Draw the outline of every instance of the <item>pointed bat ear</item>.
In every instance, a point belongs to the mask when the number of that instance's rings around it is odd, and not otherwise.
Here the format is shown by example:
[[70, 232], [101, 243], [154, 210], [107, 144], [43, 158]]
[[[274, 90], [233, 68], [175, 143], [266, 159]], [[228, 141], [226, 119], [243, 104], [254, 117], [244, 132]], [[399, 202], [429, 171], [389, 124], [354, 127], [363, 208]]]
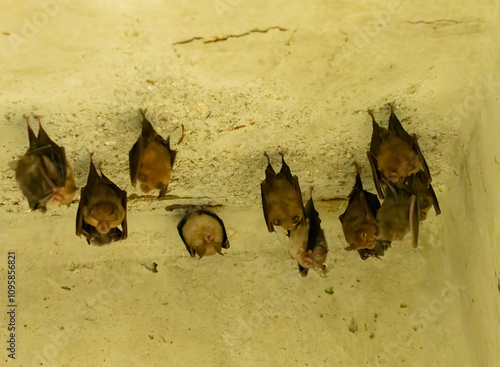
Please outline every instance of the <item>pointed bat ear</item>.
[[9, 167], [13, 170], [16, 171], [19, 161], [20, 160], [15, 160], [9, 163]]
[[200, 259], [205, 255], [206, 251], [206, 245], [199, 245], [195, 250], [196, 254], [198, 255]]
[[221, 250], [222, 250], [222, 248], [221, 244], [218, 243], [214, 245], [214, 248], [217, 253], [221, 255], [224, 255]]

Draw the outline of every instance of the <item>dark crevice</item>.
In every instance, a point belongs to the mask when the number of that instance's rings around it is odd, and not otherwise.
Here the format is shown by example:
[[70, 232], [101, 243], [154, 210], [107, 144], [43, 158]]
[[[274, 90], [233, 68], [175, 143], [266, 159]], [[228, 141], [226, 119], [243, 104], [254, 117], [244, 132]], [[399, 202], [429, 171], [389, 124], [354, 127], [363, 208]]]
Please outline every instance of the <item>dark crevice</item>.
[[279, 32], [289, 31], [288, 29], [277, 26], [273, 26], [263, 30], [259, 29], [254, 29], [244, 33], [240, 34], [223, 36], [224, 37], [218, 37], [211, 39], [206, 39], [203, 37], [194, 37], [190, 39], [176, 42], [172, 45], [180, 45], [190, 43], [194, 41], [201, 41], [205, 44], [220, 42], [225, 41], [231, 38], [240, 38], [249, 35], [253, 33], [266, 33], [270, 31], [275, 29], [281, 31]]

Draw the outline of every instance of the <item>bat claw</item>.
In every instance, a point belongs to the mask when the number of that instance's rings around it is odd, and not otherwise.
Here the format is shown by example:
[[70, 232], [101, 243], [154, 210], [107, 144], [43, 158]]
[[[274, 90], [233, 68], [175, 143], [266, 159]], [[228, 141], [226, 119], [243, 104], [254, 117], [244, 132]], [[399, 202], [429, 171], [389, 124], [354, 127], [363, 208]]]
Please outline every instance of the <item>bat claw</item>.
[[373, 109], [368, 109], [367, 111], [370, 116], [372, 117], [372, 121], [375, 122], [376, 122], [373, 112]]

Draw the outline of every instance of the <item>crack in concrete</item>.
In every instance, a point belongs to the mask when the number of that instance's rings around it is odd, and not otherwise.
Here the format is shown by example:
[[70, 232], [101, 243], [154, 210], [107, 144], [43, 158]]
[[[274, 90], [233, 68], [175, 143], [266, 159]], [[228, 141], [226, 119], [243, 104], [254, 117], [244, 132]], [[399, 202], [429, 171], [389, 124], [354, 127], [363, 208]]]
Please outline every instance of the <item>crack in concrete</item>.
[[420, 23], [428, 25], [435, 24], [464, 24], [476, 22], [478, 20], [467, 22], [459, 21], [452, 19], [436, 19], [438, 20], [426, 21], [422, 20], [414, 21], [407, 21], [408, 23], [413, 24], [420, 24]]
[[274, 26], [264, 29], [253, 29], [247, 32], [241, 34], [229, 35], [221, 37], [217, 37], [212, 39], [206, 39], [203, 37], [198, 36], [193, 38], [181, 41], [175, 42], [171, 45], [181, 45], [193, 42], [199, 40], [206, 44], [220, 42], [225, 41], [231, 38], [240, 38], [249, 35], [253, 33], [266, 33], [272, 30], [279, 30], [280, 32], [289, 31], [289, 29], [283, 28], [278, 26]]

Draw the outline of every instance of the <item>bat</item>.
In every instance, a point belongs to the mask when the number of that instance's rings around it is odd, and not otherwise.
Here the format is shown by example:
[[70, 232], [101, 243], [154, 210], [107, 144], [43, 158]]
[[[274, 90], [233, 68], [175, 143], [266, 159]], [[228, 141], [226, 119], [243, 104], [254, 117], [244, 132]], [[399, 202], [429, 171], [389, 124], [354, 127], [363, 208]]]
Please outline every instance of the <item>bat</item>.
[[145, 115], [145, 110], [140, 110], [143, 118], [142, 123], [142, 131], [140, 136], [129, 152], [130, 174], [132, 185], [135, 187], [137, 180], [141, 183], [140, 185], [142, 192], [147, 193], [154, 189], [159, 189], [160, 191], [158, 198], [161, 199], [165, 196], [171, 179], [172, 171], [177, 151], [170, 149], [170, 136], [165, 140], [156, 132], [151, 124], [147, 119]]
[[266, 176], [265, 180], [261, 184], [261, 193], [264, 216], [269, 232], [274, 232], [274, 226], [280, 226], [289, 231], [293, 230], [304, 221], [304, 210], [299, 182], [297, 176], [292, 176], [289, 166], [285, 162], [283, 153], [280, 153], [282, 158], [282, 166], [280, 171], [277, 175], [272, 167], [268, 154], [264, 153], [268, 161], [268, 165], [265, 172]]
[[377, 213], [381, 206], [377, 196], [363, 189], [363, 187], [360, 175], [361, 171], [360, 167], [357, 167], [356, 180], [352, 190], [348, 196], [349, 200], [348, 205], [344, 213], [339, 216], [345, 238], [349, 246], [345, 250], [357, 250], [363, 260], [371, 256], [379, 257], [383, 255], [385, 250], [389, 247], [390, 242], [377, 239], [379, 228], [378, 229]]
[[417, 247], [418, 239], [419, 213], [420, 209], [418, 204], [417, 195], [413, 194], [405, 189], [399, 189], [391, 185], [387, 185], [386, 196], [382, 205], [377, 214], [379, 233], [377, 238], [383, 240], [392, 241], [403, 240], [406, 234], [411, 231], [412, 235], [412, 241], [413, 247]]
[[325, 238], [324, 231], [320, 228], [321, 220], [318, 213], [315, 209], [312, 197], [312, 187], [311, 189], [311, 197], [306, 204], [305, 209], [305, 221], [289, 232], [289, 251], [292, 256], [298, 263], [299, 272], [302, 277], [306, 277], [308, 273], [309, 269], [313, 268], [323, 275], [326, 274], [326, 268], [324, 264], [326, 260], [328, 251], [328, 245]]
[[178, 224], [177, 228], [180, 236], [185, 246], [191, 257], [198, 255], [200, 259], [205, 256], [210, 256], [216, 253], [223, 255], [222, 248], [227, 249], [230, 247], [225, 227], [223, 222], [216, 214], [204, 209], [192, 210], [187, 212]]
[[[127, 238], [127, 193], [119, 188], [102, 173], [100, 177], [90, 155], [90, 168], [87, 183], [85, 187], [81, 188], [81, 195], [76, 218], [76, 235], [81, 236], [83, 234], [89, 244], [102, 245]], [[121, 230], [117, 227], [121, 225]]]
[[385, 182], [386, 192], [386, 198], [377, 214], [377, 219], [379, 222], [379, 239], [389, 240], [402, 240], [409, 231], [412, 237], [412, 246], [416, 248], [418, 245], [419, 223], [426, 219], [428, 212], [433, 205], [438, 216], [441, 212], [440, 207], [433, 189], [432, 185], [426, 186], [427, 178], [422, 170], [410, 177], [408, 186], [398, 188], [389, 183]]
[[372, 170], [373, 177], [378, 194], [383, 199], [385, 195], [384, 188], [380, 186], [382, 178], [399, 187], [408, 184], [408, 178], [420, 171], [424, 172], [425, 182], [426, 187], [430, 184], [431, 178], [427, 164], [420, 150], [416, 135], [410, 136], [404, 129], [395, 114], [393, 104], [391, 104], [391, 112], [388, 129], [379, 126], [376, 121], [372, 110], [367, 110], [372, 119], [373, 132], [371, 140], [370, 149], [367, 154]]
[[15, 172], [16, 180], [24, 195], [28, 201], [30, 209], [46, 212], [46, 207], [49, 202], [58, 205], [65, 205], [69, 206], [77, 189], [71, 168], [66, 158], [65, 149], [61, 147], [51, 140], [41, 125], [41, 116], [35, 116], [39, 123], [39, 127], [38, 138], [29, 125], [29, 116], [24, 116], [27, 123], [29, 142], [29, 147], [26, 153], [18, 160], [11, 162], [10, 166]]

